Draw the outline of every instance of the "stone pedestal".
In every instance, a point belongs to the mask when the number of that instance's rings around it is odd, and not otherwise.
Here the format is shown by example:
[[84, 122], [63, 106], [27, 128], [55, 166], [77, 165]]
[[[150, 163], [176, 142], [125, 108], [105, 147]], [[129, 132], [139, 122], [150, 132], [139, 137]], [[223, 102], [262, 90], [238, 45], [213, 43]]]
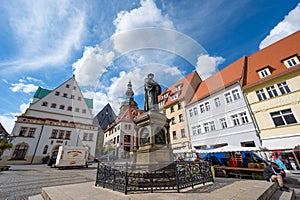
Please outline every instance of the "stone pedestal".
[[134, 121], [136, 123], [137, 127], [135, 131], [133, 155], [132, 164], [145, 165], [143, 170], [150, 171], [162, 168], [172, 163], [174, 159], [173, 158], [173, 153], [170, 142], [169, 128], [169, 124], [170, 120], [166, 116], [162, 114], [157, 111], [148, 111], [136, 117]]

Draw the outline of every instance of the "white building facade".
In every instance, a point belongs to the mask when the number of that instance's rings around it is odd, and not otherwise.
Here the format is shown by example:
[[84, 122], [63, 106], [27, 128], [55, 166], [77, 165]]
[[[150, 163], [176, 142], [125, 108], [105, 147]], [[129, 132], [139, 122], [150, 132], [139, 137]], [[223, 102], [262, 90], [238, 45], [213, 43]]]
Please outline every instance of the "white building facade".
[[134, 118], [139, 115], [143, 113], [144, 111], [138, 109], [137, 103], [134, 100], [134, 93], [132, 89], [132, 85], [130, 81], [127, 85], [127, 89], [125, 93], [126, 99], [122, 104], [120, 108], [120, 112], [116, 119], [113, 123], [109, 124], [107, 129], [104, 132], [104, 140], [103, 144], [105, 150], [108, 145], [112, 147], [114, 152], [113, 152], [116, 159], [128, 159], [130, 156], [130, 152], [134, 151], [133, 150], [134, 138], [134, 133], [136, 128], [136, 124], [134, 122]]
[[260, 147], [261, 144], [256, 127], [241, 88], [240, 80], [242, 76], [243, 68], [243, 58], [225, 68], [205, 81], [201, 82], [190, 104], [186, 106], [186, 108], [192, 147], [194, 149], [198, 149], [215, 148], [223, 146], [235, 146], [239, 147], [243, 146], [250, 147]]
[[15, 137], [12, 142], [14, 147], [10, 150], [5, 151], [1, 161], [10, 164], [23, 164], [42, 163], [42, 158], [43, 158], [56, 152], [60, 146], [84, 146], [89, 148], [89, 159], [93, 159], [95, 155], [96, 142], [97, 138], [98, 126], [93, 124], [93, 117], [92, 113], [93, 103], [92, 99], [88, 99], [84, 98], [74, 76], [53, 90], [50, 90], [39, 88], [35, 94], [33, 101], [25, 113], [17, 117], [12, 133]]

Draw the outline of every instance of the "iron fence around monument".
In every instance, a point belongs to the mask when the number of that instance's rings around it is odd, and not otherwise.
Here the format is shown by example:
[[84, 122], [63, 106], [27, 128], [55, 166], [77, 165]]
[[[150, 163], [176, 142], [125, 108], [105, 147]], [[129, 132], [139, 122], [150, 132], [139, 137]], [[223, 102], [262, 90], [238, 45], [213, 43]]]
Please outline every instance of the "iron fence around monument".
[[119, 163], [112, 164], [98, 163], [97, 174], [95, 186], [106, 188], [125, 193], [126, 194], [132, 192], [150, 192], [166, 190], [173, 190], [179, 193], [181, 189], [195, 186], [201, 184], [205, 185], [208, 182], [214, 182], [211, 170], [211, 166], [208, 162], [203, 161], [199, 162], [175, 162], [168, 165], [164, 165], [150, 164], [146, 165], [142, 164], [130, 164], [126, 163], [121, 164]]

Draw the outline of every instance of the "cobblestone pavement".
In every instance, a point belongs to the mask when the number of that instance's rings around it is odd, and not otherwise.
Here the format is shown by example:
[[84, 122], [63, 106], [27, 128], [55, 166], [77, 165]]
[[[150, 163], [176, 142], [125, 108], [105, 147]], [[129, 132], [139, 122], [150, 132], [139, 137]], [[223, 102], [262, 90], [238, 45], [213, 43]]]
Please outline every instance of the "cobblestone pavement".
[[55, 168], [51, 168], [46, 165], [15, 165], [11, 166], [10, 170], [0, 172], [0, 200], [18, 200], [27, 199], [27, 197], [36, 194], [40, 194], [43, 187], [55, 186], [68, 184], [88, 182], [95, 181], [96, 177], [96, 164], [93, 164], [88, 167], [90, 168], [77, 169], [73, 169], [59, 170]]
[[[73, 169], [59, 170], [55, 168], [51, 168], [46, 165], [12, 165], [9, 171], [0, 171], [0, 200], [27, 200], [27, 197], [30, 196], [41, 193], [41, 189], [44, 187], [56, 186], [61, 185], [79, 183], [95, 181], [96, 177], [96, 164], [94, 163], [87, 168], [79, 169]], [[185, 192], [192, 193], [209, 193], [240, 180], [241, 179], [229, 178], [215, 178], [215, 184], [209, 184]], [[285, 184], [289, 187], [295, 189], [298, 200], [300, 193], [300, 174], [289, 174], [285, 180]]]

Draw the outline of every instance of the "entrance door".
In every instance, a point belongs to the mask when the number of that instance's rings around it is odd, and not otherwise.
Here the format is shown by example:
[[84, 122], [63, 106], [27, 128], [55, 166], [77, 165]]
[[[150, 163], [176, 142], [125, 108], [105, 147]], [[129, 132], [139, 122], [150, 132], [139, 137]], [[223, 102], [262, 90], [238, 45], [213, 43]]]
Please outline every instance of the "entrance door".
[[17, 160], [24, 160], [28, 149], [28, 145], [26, 144], [20, 144], [16, 146], [13, 154], [12, 159]]

